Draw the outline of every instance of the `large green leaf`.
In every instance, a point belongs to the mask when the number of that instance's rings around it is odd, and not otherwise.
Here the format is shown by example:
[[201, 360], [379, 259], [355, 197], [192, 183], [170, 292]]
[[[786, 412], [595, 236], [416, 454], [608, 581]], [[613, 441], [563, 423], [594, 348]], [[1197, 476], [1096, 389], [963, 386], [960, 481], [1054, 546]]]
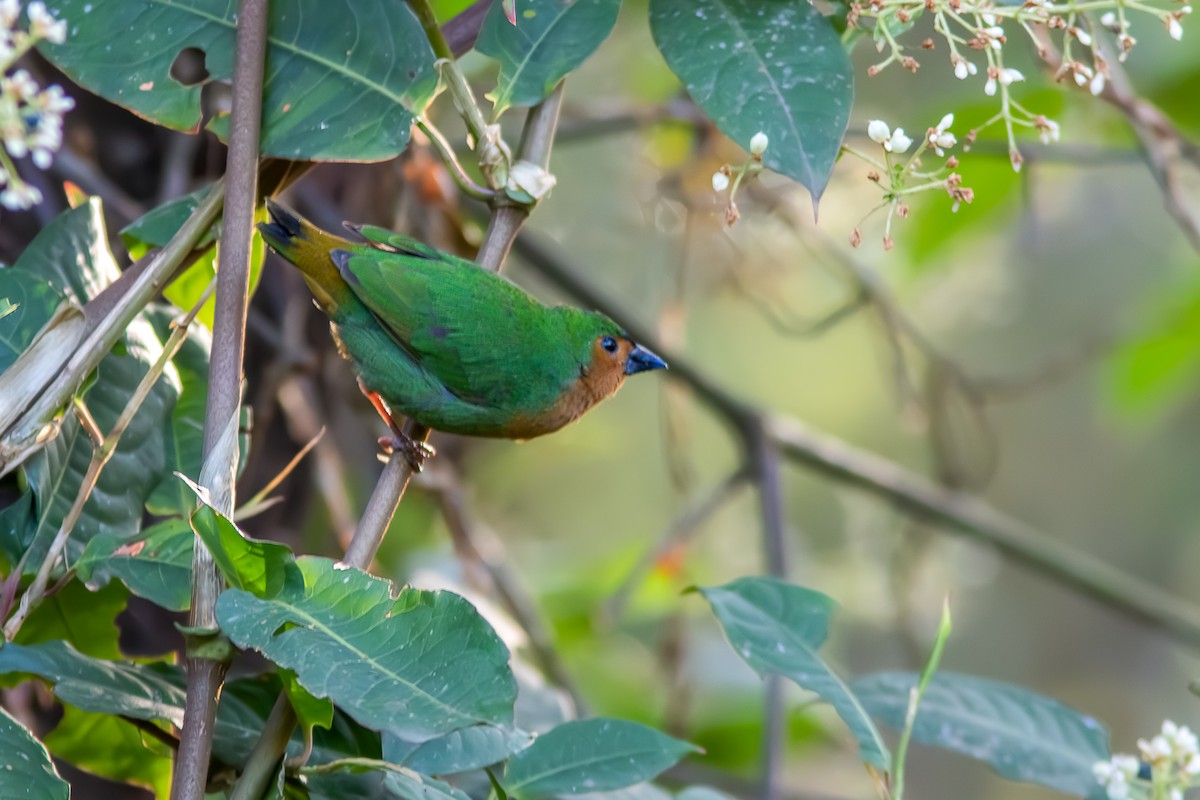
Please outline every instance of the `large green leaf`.
[[[294, 0], [271, 4], [264, 84], [261, 146], [263, 154], [298, 160], [380, 160], [396, 156], [407, 144], [413, 112], [422, 110], [436, 88], [433, 51], [407, 3], [375, 0]], [[181, 130], [197, 131], [201, 122], [201, 84], [183, 85], [169, 75], [173, 62], [186, 47], [200, 49], [211, 81], [229, 81], [232, 77], [237, 3], [230, 0], [57, 0], [56, 11], [69, 22], [70, 31], [65, 45], [41, 44], [42, 52], [76, 83], [156, 123]], [[220, 115], [209, 125], [221, 136], [228, 126], [228, 116]]]
[[6, 268], [0, 270], [0, 297], [15, 306], [13, 310], [0, 317], [0, 372], [8, 368], [26, 348], [64, 298], [45, 280], [27, 271]]
[[77, 575], [91, 587], [101, 587], [116, 578], [135, 594], [172, 611], [185, 611], [190, 607], [191, 565], [195, 535], [186, 519], [174, 518], [158, 523], [133, 537], [106, 535], [96, 536], [89, 541], [76, 565]]
[[891, 759], [887, 748], [865, 709], [845, 683], [817, 652], [826, 639], [829, 621], [836, 604], [823, 594], [772, 578], [742, 578], [721, 586], [700, 589], [720, 621], [731, 646], [760, 674], [777, 674], [788, 678], [832, 705], [858, 741], [860, 758], [883, 771], [889, 771]]
[[446, 783], [407, 769], [390, 769], [385, 774], [384, 785], [391, 796], [404, 800], [470, 800], [465, 792]]
[[[161, 376], [131, 421], [84, 507], [65, 550], [71, 564], [79, 559], [89, 538], [102, 534], [128, 538], [140, 530], [145, 502], [166, 470], [166, 458], [163, 432], [179, 390], [172, 371]], [[59, 435], [25, 463], [24, 471], [35, 500], [28, 519], [18, 531], [21, 538], [17, 546], [30, 550], [25, 570], [35, 572], [77, 495], [91, 458], [93, 444], [74, 415], [66, 414]], [[148, 322], [138, 317], [127, 329], [124, 342], [98, 364], [95, 380], [83, 397], [102, 432], [110, 431], [138, 384], [162, 349]]]
[[150, 746], [156, 743], [130, 722], [111, 715], [83, 711], [67, 705], [60, 722], [46, 738], [46, 746], [54, 756], [83, 770], [112, 780], [136, 785], [153, 791], [158, 798], [168, 797], [171, 778], [172, 758], [165, 745]]
[[531, 106], [545, 99], [564, 76], [575, 69], [598, 48], [614, 27], [620, 7], [620, 0], [516, 0], [517, 25], [510, 24], [499, 2], [493, 3], [484, 20], [476, 44], [476, 50], [500, 61], [501, 67], [497, 89], [490, 94], [497, 116], [510, 106]]
[[447, 775], [465, 772], [496, 764], [530, 745], [534, 739], [533, 735], [522, 730], [489, 725], [476, 725], [458, 730], [420, 744], [406, 742], [386, 733], [383, 738], [383, 752], [385, 760], [408, 767], [418, 772], [431, 775]]
[[0, 707], [0, 797], [33, 800], [68, 800], [71, 788], [58, 774], [44, 746], [26, 729], [10, 716], [4, 709]]
[[118, 646], [119, 632], [116, 625], [116, 617], [125, 610], [128, 593], [122, 585], [114, 584], [92, 592], [81, 581], [72, 580], [58, 591], [44, 598], [24, 622], [14, 640], [18, 644], [29, 644], [58, 640], [68, 642], [81, 653], [97, 658], [120, 658], [121, 654]]
[[[1106, 792], [1095, 780], [1091, 765], [1110, 757], [1107, 731], [1101, 723], [1054, 700], [1016, 686], [967, 675], [940, 672], [935, 675], [920, 704], [913, 727], [913, 740], [948, 749], [988, 763], [1001, 775], [1012, 780], [1033, 782], [1075, 795], [1102, 798]], [[878, 673], [853, 681], [853, 689], [870, 713], [897, 730], [904, 725], [909, 695], [919, 677], [914, 673]]]
[[654, 777], [697, 748], [639, 723], [616, 719], [598, 718], [567, 722], [540, 736], [528, 747], [511, 757], [505, 774], [504, 787], [511, 795], [521, 798], [536, 798], [557, 795], [571, 795], [610, 791], [634, 785]]
[[466, 600], [448, 592], [427, 592], [406, 587], [393, 599], [391, 584], [324, 558], [300, 558], [295, 562], [302, 580], [289, 579], [280, 594], [267, 601], [240, 590], [228, 590], [219, 597], [216, 612], [221, 629], [240, 647], [257, 649], [272, 661], [295, 672], [301, 685], [318, 697], [328, 697], [363, 725], [392, 733], [408, 741], [424, 741], [465, 726], [483, 723], [512, 725], [516, 687], [503, 642]]
[[747, 150], [752, 137], [761, 130], [770, 138], [763, 160], [767, 166], [804, 184], [816, 198], [822, 194], [836, 160], [850, 114], [853, 93], [851, 64], [832, 25], [810, 3], [787, 0], [650, 0], [651, 34], [669, 66], [685, 85], [689, 93], [725, 134]]

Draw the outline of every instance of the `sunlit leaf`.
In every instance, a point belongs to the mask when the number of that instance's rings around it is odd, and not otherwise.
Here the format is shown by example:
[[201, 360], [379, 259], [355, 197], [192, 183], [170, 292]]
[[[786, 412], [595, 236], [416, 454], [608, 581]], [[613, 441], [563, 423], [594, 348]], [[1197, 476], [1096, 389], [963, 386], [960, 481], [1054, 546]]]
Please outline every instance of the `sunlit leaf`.
[[160, 798], [168, 797], [171, 778], [172, 758], [165, 744], [157, 742], [130, 722], [111, 715], [82, 711], [67, 705], [60, 722], [46, 738], [46, 746], [53, 755], [87, 772], [120, 782], [133, 784], [151, 790]]
[[[424, 33], [407, 4], [382, 0], [306, 0], [271, 4], [265, 71], [261, 146], [263, 154], [300, 160], [382, 160], [399, 154], [408, 142], [413, 110], [422, 111], [436, 85], [433, 54]], [[40, 44], [41, 51], [71, 78], [89, 90], [156, 123], [180, 130], [197, 131], [201, 125], [201, 83], [186, 86], [171, 76], [172, 65], [186, 47], [201, 50], [210, 81], [228, 82], [232, 78], [237, 5], [223, 0], [58, 0], [55, 11], [70, 24], [65, 45]], [[209, 126], [224, 136], [228, 116], [220, 113]]]
[[426, 592], [406, 587], [393, 599], [391, 584], [326, 559], [302, 557], [295, 562], [303, 581], [289, 580], [280, 593], [268, 601], [231, 588], [218, 598], [217, 619], [223, 631], [240, 647], [257, 649], [272, 661], [295, 672], [301, 685], [316, 696], [329, 698], [362, 724], [413, 741], [426, 740], [465, 726], [483, 723], [512, 725], [516, 689], [504, 644], [468, 602], [450, 592]]
[[233, 522], [210, 506], [202, 495], [201, 504], [191, 515], [191, 527], [205, 544], [221, 572], [231, 587], [249, 592], [257, 597], [264, 598], [274, 597], [283, 588], [293, 561], [293, 556], [289, 548], [282, 544], [248, 537]]
[[[1110, 757], [1107, 730], [1101, 723], [1059, 702], [1019, 687], [972, 676], [943, 672], [934, 675], [918, 709], [912, 734], [915, 741], [951, 750], [990, 764], [999, 774], [1009, 779], [1031, 782], [1079, 796], [1101, 799], [1107, 795], [1095, 778], [1091, 765]], [[854, 680], [852, 687], [866, 709], [890, 727], [897, 728], [903, 726], [910, 691], [919, 679], [915, 673], [879, 673]]]
[[848, 56], [830, 22], [809, 2], [764, 2], [760, 0], [650, 0], [650, 24], [654, 39], [671, 70], [681, 79], [690, 95], [726, 135], [747, 150], [752, 136], [761, 131], [770, 139], [762, 163], [804, 184], [816, 198], [823, 193], [838, 154], [849, 117], [853, 94], [852, 71]]
[[24, 622], [14, 641], [23, 645], [58, 640], [69, 642], [78, 652], [97, 658], [114, 659], [122, 657], [118, 645], [119, 634], [115, 618], [125, 610], [128, 593], [119, 583], [91, 592], [81, 581], [71, 580], [59, 590], [44, 598]]
[[889, 771], [891, 758], [888, 750], [866, 711], [847, 685], [817, 652], [826, 639], [829, 622], [835, 606], [834, 601], [820, 593], [771, 578], [741, 578], [719, 587], [700, 588], [701, 592], [710, 603], [732, 646], [758, 673], [782, 675], [831, 704], [859, 742], [859, 757], [881, 770]]

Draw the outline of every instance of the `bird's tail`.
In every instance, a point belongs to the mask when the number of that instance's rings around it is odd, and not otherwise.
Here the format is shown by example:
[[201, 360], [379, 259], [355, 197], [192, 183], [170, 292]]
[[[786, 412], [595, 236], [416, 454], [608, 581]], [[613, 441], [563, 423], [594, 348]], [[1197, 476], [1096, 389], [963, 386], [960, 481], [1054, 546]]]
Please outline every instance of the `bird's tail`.
[[322, 230], [281, 204], [269, 199], [265, 201], [271, 222], [257, 224], [258, 230], [268, 245], [299, 269], [318, 303], [328, 314], [334, 315], [351, 291], [330, 257], [331, 250], [352, 248], [352, 244], [346, 240]]

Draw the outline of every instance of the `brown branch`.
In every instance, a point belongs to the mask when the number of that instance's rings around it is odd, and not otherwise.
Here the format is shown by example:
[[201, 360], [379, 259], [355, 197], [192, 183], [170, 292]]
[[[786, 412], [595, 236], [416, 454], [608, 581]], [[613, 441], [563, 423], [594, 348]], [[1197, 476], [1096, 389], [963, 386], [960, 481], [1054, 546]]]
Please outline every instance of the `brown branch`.
[[[1138, 137], [1148, 166], [1160, 188], [1166, 209], [1176, 221], [1192, 248], [1200, 253], [1200, 211], [1190, 202], [1185, 190], [1180, 166], [1188, 161], [1200, 168], [1200, 145], [1186, 137], [1161, 109], [1135, 92], [1126, 72], [1105, 40], [1098, 40], [1104, 52], [1109, 78], [1099, 97], [1124, 115]], [[1047, 32], [1043, 30], [1039, 35], [1040, 52], [1049, 70], [1057, 75], [1063, 67], [1063, 56], [1054, 46]]]
[[681, 355], [661, 345], [651, 329], [642, 325], [591, 283], [553, 247], [527, 232], [516, 239], [515, 251], [528, 264], [574, 298], [613, 317], [635, 339], [663, 355], [671, 365], [668, 377], [688, 384], [702, 402], [724, 419], [742, 442], [752, 441], [755, 428], [761, 425], [768, 441], [788, 460], [806, 466], [835, 481], [849, 484], [894, 504], [900, 511], [937, 524], [949, 531], [995, 546], [1010, 558], [1053, 579], [1069, 589], [1093, 597], [1112, 608], [1161, 629], [1180, 641], [1200, 647], [1200, 609], [1169, 595], [1158, 588], [1010, 518], [970, 495], [945, 489], [899, 465], [833, 437], [811, 429], [796, 420], [758, 409], [718, 384]]
[[[228, 516], [234, 512], [238, 452], [236, 431], [242, 394], [244, 350], [254, 212], [257, 201], [259, 141], [268, 13], [268, 0], [241, 0], [238, 13], [229, 148], [226, 167], [228, 191], [222, 236], [204, 436], [202, 481], [210, 491], [215, 508]], [[190, 657], [186, 660], [188, 680], [180, 747], [171, 789], [171, 800], [200, 800], [204, 798], [218, 698], [227, 663], [209, 658]], [[224, 584], [209, 551], [197, 540], [192, 561], [192, 595], [188, 624], [193, 628], [216, 630], [215, 602]]]

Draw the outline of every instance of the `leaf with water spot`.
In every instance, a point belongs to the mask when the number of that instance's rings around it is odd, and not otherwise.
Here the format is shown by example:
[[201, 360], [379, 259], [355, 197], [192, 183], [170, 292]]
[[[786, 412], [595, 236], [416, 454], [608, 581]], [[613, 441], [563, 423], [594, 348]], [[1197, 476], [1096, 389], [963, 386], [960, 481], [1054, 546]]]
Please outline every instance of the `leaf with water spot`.
[[703, 588], [699, 590], [710, 603], [732, 647], [759, 673], [781, 675], [830, 703], [858, 741], [860, 758], [882, 771], [890, 771], [891, 756], [877, 729], [854, 693], [817, 652], [826, 639], [829, 622], [836, 604], [824, 594], [772, 578], [759, 577], [739, 579], [718, 587]]
[[45, 748], [32, 734], [0, 707], [0, 797], [34, 800], [68, 800], [71, 788], [58, 774]]
[[503, 783], [505, 789], [511, 796], [528, 800], [555, 795], [572, 795], [619, 790], [653, 778], [691, 752], [700, 751], [696, 746], [676, 739], [639, 723], [618, 719], [596, 718], [567, 722], [538, 737], [530, 746], [517, 753], [509, 760]]
[[496, 90], [490, 94], [497, 116], [510, 106], [529, 106], [537, 104], [550, 94], [565, 75], [579, 67], [601, 44], [615, 26], [621, 0], [517, 0], [515, 8], [518, 23], [511, 23], [500, 3], [493, 4], [483, 22], [476, 45], [477, 50], [500, 61], [501, 69]]
[[484, 723], [512, 727], [516, 688], [505, 645], [470, 603], [455, 594], [404, 588], [393, 598], [391, 583], [323, 558], [297, 558], [296, 568], [280, 592], [267, 601], [240, 590], [228, 590], [219, 597], [216, 612], [221, 629], [241, 648], [254, 648], [279, 665], [294, 671], [300, 684], [317, 697], [327, 697], [363, 725], [418, 743], [464, 727]]
[[[434, 56], [424, 32], [407, 3], [388, 0], [292, 0], [270, 4], [263, 91], [262, 154], [297, 160], [382, 160], [399, 154], [408, 142], [413, 112], [421, 112], [436, 88]], [[201, 96], [204, 84], [231, 81], [234, 61], [237, 3], [230, 0], [56, 0], [53, 11], [68, 22], [68, 40], [59, 46], [44, 41], [38, 49], [73, 80], [93, 92], [156, 123], [180, 130], [197, 132], [202, 120]], [[202, 51], [207, 78], [185, 86], [171, 74], [176, 59], [189, 47]], [[224, 137], [229, 115], [220, 113], [208, 126]]]
[[[1036, 783], [1071, 794], [1101, 800], [1107, 795], [1094, 776], [1091, 765], [1110, 757], [1107, 730], [1101, 723], [1057, 701], [1016, 686], [977, 677], [941, 671], [934, 676], [919, 706], [912, 733], [914, 741], [951, 750], [985, 762], [1006, 779]], [[854, 681], [851, 687], [871, 714], [889, 726], [900, 730], [904, 723], [910, 692], [920, 677], [915, 673], [887, 672], [865, 676]]]
[[655, 42], [671, 70], [679, 77], [692, 97], [725, 134], [748, 151], [751, 138], [760, 131], [768, 135], [769, 144], [762, 160], [765, 165], [804, 184], [816, 199], [822, 194], [833, 168], [849, 118], [853, 97], [852, 68], [834, 26], [808, 2], [782, 2], [778, 0], [649, 0], [650, 24]]

